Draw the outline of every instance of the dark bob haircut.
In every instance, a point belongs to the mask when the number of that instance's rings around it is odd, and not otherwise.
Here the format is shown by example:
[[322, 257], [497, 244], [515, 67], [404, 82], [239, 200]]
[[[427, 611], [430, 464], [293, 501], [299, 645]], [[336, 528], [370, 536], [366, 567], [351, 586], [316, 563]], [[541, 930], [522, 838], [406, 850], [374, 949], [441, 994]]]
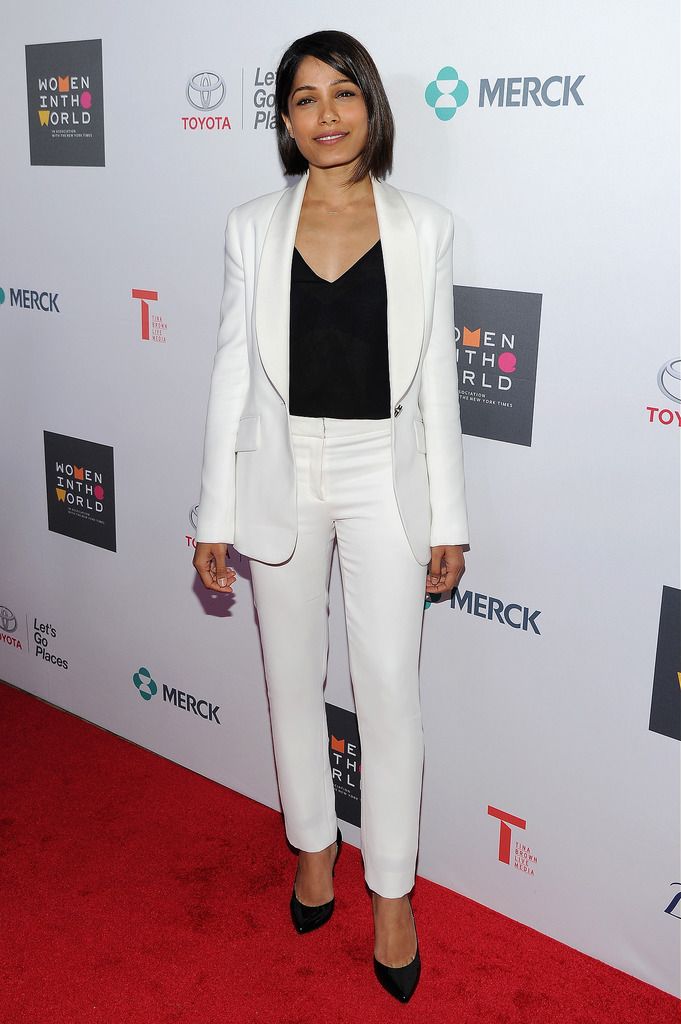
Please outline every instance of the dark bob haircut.
[[301, 153], [295, 141], [291, 138], [281, 115], [282, 111], [289, 116], [288, 102], [298, 66], [304, 57], [312, 56], [331, 66], [358, 86], [364, 96], [368, 118], [368, 130], [367, 143], [347, 184], [359, 182], [369, 171], [377, 178], [382, 178], [391, 171], [395, 130], [392, 112], [376, 65], [367, 50], [356, 38], [342, 31], [321, 30], [296, 39], [284, 52], [276, 72], [275, 97], [275, 114], [278, 150], [287, 175], [301, 175], [308, 169], [308, 161]]

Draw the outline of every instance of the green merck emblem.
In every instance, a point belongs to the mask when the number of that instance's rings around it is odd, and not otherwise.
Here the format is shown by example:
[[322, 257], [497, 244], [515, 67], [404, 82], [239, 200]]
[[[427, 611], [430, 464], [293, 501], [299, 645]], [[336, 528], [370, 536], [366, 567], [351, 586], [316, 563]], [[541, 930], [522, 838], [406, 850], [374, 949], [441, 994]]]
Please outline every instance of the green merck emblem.
[[138, 690], [140, 695], [144, 700], [149, 701], [157, 692], [157, 685], [148, 669], [144, 667], [140, 667], [138, 671], [133, 676], [133, 681]]
[[447, 66], [440, 69], [435, 80], [430, 82], [426, 88], [424, 94], [426, 101], [435, 111], [437, 118], [443, 121], [449, 121], [455, 116], [457, 109], [464, 105], [469, 95], [469, 90], [467, 84], [459, 78], [458, 72], [452, 66]]

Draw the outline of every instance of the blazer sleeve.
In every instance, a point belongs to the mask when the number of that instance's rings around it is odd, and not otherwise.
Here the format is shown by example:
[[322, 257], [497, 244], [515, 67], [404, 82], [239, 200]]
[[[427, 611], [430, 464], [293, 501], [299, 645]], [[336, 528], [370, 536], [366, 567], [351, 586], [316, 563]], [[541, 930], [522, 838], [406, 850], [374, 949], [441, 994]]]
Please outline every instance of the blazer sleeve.
[[234, 540], [235, 514], [236, 435], [247, 392], [249, 373], [247, 342], [244, 268], [235, 219], [235, 207], [228, 215], [225, 231], [224, 270], [224, 287], [220, 310], [220, 322], [210, 384], [205, 429], [199, 506], [197, 516], [196, 541], [233, 544]]
[[432, 512], [430, 545], [461, 545], [469, 543], [469, 533], [466, 502], [463, 450], [454, 328], [453, 277], [454, 215], [448, 210], [445, 235], [437, 255], [434, 307], [431, 336], [422, 368], [419, 402], [425, 430], [431, 507]]

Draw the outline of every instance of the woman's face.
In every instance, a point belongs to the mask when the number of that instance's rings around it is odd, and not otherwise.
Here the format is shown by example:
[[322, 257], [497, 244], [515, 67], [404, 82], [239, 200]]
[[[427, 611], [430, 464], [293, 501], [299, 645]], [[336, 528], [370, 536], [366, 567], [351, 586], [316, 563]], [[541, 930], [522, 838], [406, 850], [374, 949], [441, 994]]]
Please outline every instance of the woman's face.
[[[368, 118], [364, 97], [359, 87], [332, 67], [312, 56], [306, 56], [301, 60], [292, 84], [288, 102], [289, 116], [283, 115], [289, 134], [293, 136], [298, 148], [310, 165], [326, 168], [349, 163], [359, 157], [366, 145], [368, 134]], [[343, 134], [337, 141], [320, 141], [320, 137]]]

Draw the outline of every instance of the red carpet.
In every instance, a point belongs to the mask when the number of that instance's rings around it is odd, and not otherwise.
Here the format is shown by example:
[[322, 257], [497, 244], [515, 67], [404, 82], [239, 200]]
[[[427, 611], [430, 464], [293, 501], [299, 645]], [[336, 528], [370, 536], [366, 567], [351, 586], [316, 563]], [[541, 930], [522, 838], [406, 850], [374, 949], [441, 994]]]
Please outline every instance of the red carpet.
[[317, 932], [298, 936], [290, 920], [288, 904], [296, 861], [285, 843], [281, 816], [270, 809], [9, 686], [0, 684], [0, 863], [2, 898], [0, 945], [0, 1021], [4, 1024], [224, 1024], [228, 1022], [275, 1024], [371, 1024], [396, 1020], [472, 1024], [663, 1024], [679, 1020], [677, 999], [435, 884], [418, 878], [413, 901], [423, 959], [421, 982], [409, 1005], [401, 1005], [381, 989], [372, 972], [373, 934], [370, 899], [364, 886], [359, 851], [345, 843], [335, 874], [336, 908], [332, 920]]

